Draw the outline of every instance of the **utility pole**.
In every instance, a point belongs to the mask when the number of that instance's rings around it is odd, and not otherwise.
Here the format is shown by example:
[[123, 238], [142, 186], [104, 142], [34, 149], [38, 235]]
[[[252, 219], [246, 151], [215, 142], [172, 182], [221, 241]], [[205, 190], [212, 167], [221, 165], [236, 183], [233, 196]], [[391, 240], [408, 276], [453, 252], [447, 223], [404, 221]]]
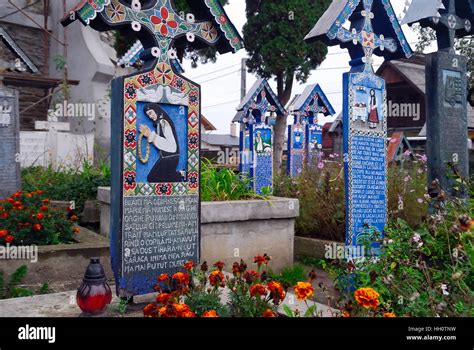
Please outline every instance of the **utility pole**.
[[[247, 76], [246, 64], [247, 58], [243, 58], [241, 62], [241, 100], [242, 102], [245, 97], [247, 92], [246, 91], [246, 74]], [[244, 127], [242, 123], [240, 123], [240, 131], [244, 131]]]

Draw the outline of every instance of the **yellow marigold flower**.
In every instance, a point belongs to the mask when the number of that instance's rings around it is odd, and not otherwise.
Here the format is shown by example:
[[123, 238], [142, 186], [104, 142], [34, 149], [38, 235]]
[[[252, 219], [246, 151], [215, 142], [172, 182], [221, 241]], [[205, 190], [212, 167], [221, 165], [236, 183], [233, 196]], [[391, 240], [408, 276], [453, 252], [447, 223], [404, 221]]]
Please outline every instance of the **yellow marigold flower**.
[[314, 289], [311, 283], [303, 282], [298, 282], [296, 286], [294, 286], [294, 290], [299, 300], [305, 300], [311, 297], [314, 293]]
[[356, 290], [354, 294], [355, 299], [359, 305], [363, 307], [369, 309], [369, 308], [376, 309], [379, 304], [379, 300], [380, 294], [373, 289], [371, 288], [361, 288], [357, 290]]

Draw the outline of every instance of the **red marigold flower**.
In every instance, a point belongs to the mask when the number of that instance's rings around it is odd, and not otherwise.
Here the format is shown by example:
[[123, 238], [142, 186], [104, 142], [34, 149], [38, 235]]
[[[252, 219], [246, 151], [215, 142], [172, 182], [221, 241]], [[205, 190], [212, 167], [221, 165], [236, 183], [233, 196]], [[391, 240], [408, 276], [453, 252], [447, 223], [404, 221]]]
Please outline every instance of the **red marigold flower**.
[[5, 242], [7, 243], [11, 243], [14, 239], [14, 236], [10, 235], [7, 235], [5, 238]]
[[76, 234], [80, 233], [80, 228], [78, 227], [74, 227], [73, 230], [74, 233]]
[[268, 310], [265, 310], [262, 316], [265, 318], [271, 318], [276, 317], [275, 313], [270, 309], [266, 309]]
[[1, 214], [0, 213], [0, 217], [5, 218], [3, 219], [7, 219], [9, 217], [9, 213], [5, 212]]
[[21, 207], [22, 206], [22, 202], [18, 201], [15, 201], [13, 204], [14, 207]]
[[266, 258], [264, 257], [266, 256], [255, 256], [254, 259], [254, 263], [256, 263], [259, 267], [263, 264], [267, 264], [268, 262]]
[[168, 307], [166, 306], [162, 306], [164, 307], [159, 308], [158, 313], [159, 311], [160, 316], [164, 317], [168, 317], [169, 315], [168, 311]]
[[40, 195], [45, 193], [44, 192], [43, 190], [42, 190], [37, 190], [36, 193]]
[[0, 237], [3, 237], [8, 235], [8, 230], [0, 230]]
[[183, 265], [183, 269], [188, 270], [186, 271], [190, 271], [192, 270], [194, 266], [194, 262], [190, 260], [191, 261], [189, 261]]
[[269, 290], [271, 294], [273, 300], [275, 304], [277, 304], [285, 299], [285, 293], [281, 284], [277, 282], [271, 281], [267, 283], [267, 287]]
[[185, 304], [172, 304], [172, 308], [178, 317], [183, 317], [183, 315], [191, 311], [189, 306]]
[[216, 262], [213, 266], [215, 267], [220, 271], [222, 271], [225, 265], [225, 263], [221, 261]]
[[144, 316], [147, 317], [152, 317], [156, 316], [157, 310], [156, 306], [153, 304], [148, 304], [143, 310]]
[[374, 309], [379, 305], [379, 300], [380, 294], [373, 289], [371, 288], [361, 288], [357, 290], [356, 290], [354, 294], [355, 299], [359, 305], [367, 309], [371, 308]]
[[219, 317], [216, 311], [214, 310], [209, 310], [211, 311], [207, 311], [202, 314], [202, 318], [215, 318]]
[[245, 281], [249, 284], [251, 284], [255, 281], [260, 278], [260, 274], [257, 272], [253, 270], [247, 270], [249, 271], [245, 271], [244, 276]]
[[77, 221], [78, 220], [78, 216], [76, 215], [72, 215], [71, 217], [71, 221]]
[[223, 273], [221, 271], [217, 270], [214, 271], [209, 274], [209, 279], [210, 283], [213, 287], [218, 286], [223, 287], [225, 286], [224, 281], [225, 277]]
[[185, 318], [195, 318], [196, 316], [196, 314], [190, 311], [189, 311], [182, 313], [180, 316], [180, 317]]
[[44, 204], [49, 204], [50, 202], [50, 200], [48, 199], [43, 199], [42, 202]]
[[172, 276], [173, 280], [179, 281], [178, 282], [181, 287], [182, 286], [189, 284], [189, 276], [187, 273], [181, 272], [177, 272]]
[[169, 275], [167, 274], [160, 274], [157, 280], [159, 283], [164, 282], [170, 281], [169, 280]]
[[171, 297], [172, 296], [168, 293], [162, 293], [158, 295], [156, 299], [157, 303], [163, 304], [164, 305], [168, 304], [169, 301]]
[[41, 206], [40, 210], [41, 209], [43, 211], [47, 211], [50, 209], [46, 206]]
[[42, 212], [40, 212], [36, 214], [36, 219], [40, 220], [44, 219], [44, 213]]
[[314, 289], [311, 283], [303, 282], [298, 282], [296, 286], [294, 286], [294, 290], [299, 300], [305, 300], [312, 296], [314, 293]]
[[37, 223], [33, 225], [33, 229], [36, 231], [40, 231], [42, 228], [41, 224]]
[[315, 271], [314, 272], [314, 268], [309, 274], [310, 281], [313, 281], [317, 279], [317, 275]]
[[350, 313], [347, 311], [343, 311], [341, 315], [341, 317], [345, 318], [349, 318], [350, 317]]
[[250, 289], [250, 293], [252, 297], [257, 296], [255, 295], [264, 296], [267, 294], [267, 289], [264, 285], [260, 284], [254, 284]]
[[208, 265], [206, 261], [202, 263], [200, 269], [201, 267], [201, 271], [203, 272], [207, 272], [208, 270]]
[[238, 275], [240, 272], [240, 266], [238, 262], [234, 262], [233, 265], [232, 270], [232, 274], [233, 272], [234, 276]]
[[247, 264], [243, 261], [245, 260], [241, 259], [239, 267], [240, 269], [240, 273], [244, 273], [247, 269]]

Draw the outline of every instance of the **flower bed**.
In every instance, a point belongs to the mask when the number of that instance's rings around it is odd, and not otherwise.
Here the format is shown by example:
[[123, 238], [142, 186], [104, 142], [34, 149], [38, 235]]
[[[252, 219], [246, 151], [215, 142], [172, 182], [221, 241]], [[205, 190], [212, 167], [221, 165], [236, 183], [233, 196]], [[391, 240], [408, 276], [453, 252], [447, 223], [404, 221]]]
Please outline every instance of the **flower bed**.
[[74, 225], [78, 218], [72, 210], [66, 211], [56, 210], [50, 207], [50, 201], [45, 195], [43, 191], [40, 190], [32, 192], [17, 192], [5, 200], [0, 200], [0, 245], [12, 244], [13, 245], [51, 245], [74, 242], [74, 235], [80, 230]]

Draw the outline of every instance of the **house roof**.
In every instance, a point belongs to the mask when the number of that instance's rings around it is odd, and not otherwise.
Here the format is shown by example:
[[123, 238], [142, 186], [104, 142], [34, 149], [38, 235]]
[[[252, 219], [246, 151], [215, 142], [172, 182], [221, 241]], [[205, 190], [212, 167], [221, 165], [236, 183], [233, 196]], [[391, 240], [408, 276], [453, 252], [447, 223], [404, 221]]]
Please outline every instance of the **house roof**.
[[201, 140], [209, 144], [214, 146], [227, 147], [239, 147], [240, 143], [240, 141], [239, 137], [235, 137], [229, 134], [204, 134], [201, 136]]
[[4, 28], [0, 26], [0, 37], [9, 50], [22, 61], [30, 72], [35, 73], [39, 72], [39, 69], [37, 67], [28, 56], [21, 48], [17, 43], [9, 34]]
[[[426, 63], [424, 55], [416, 55], [409, 59], [404, 59], [385, 62], [379, 68], [376, 73], [377, 75], [381, 75], [385, 69], [390, 68], [396, 71], [404, 81], [405, 81], [421, 94], [425, 95], [426, 90], [425, 77], [425, 69]], [[474, 129], [474, 108], [468, 104], [467, 105], [468, 129]], [[342, 111], [331, 125], [329, 132], [334, 132], [336, 129], [339, 123], [342, 123]], [[418, 135], [420, 136], [426, 136], [426, 123]]]
[[201, 123], [205, 130], [208, 131], [213, 131], [217, 130], [215, 126], [203, 115], [201, 113]]

